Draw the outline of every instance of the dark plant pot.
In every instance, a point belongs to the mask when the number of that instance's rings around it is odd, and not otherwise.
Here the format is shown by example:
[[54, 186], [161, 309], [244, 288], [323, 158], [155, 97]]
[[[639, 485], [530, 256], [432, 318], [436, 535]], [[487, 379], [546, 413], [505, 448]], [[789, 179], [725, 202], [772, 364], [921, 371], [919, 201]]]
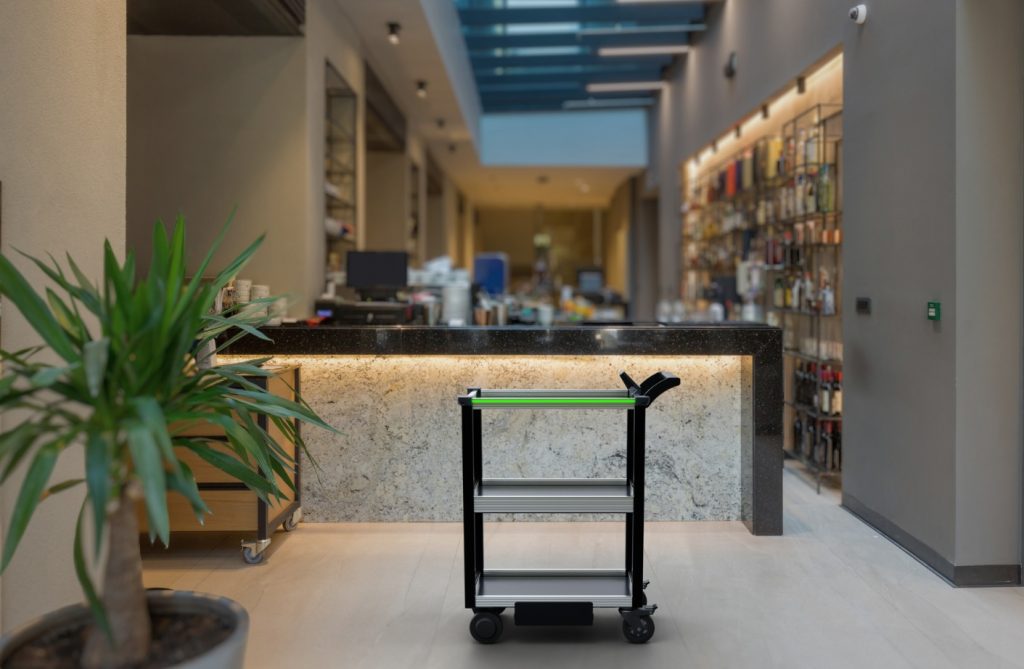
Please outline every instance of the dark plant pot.
[[[249, 615], [238, 603], [226, 598], [194, 592], [165, 590], [147, 592], [148, 603], [151, 614], [179, 615], [198, 614], [212, 615], [231, 623], [232, 629], [224, 640], [196, 656], [171, 666], [177, 669], [242, 669], [249, 626]], [[89, 609], [83, 604], [76, 604], [62, 608], [29, 622], [13, 632], [0, 638], [0, 665], [5, 664], [16, 651], [46, 633], [67, 628], [77, 628], [89, 621], [91, 616]]]

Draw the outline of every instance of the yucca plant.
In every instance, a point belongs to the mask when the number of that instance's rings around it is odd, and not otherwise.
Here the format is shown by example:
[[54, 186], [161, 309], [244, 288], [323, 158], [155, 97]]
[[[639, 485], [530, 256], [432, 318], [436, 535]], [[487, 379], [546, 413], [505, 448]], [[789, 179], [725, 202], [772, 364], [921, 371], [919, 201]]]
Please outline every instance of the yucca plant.
[[[208, 511], [182, 453], [190, 452], [244, 483], [266, 502], [283, 497], [278, 479], [293, 490], [293, 459], [256, 418], [265, 415], [284, 437], [305, 450], [295, 419], [331, 430], [303, 400], [291, 401], [269, 393], [253, 380], [270, 375], [263, 358], [205, 368], [196, 365], [194, 353], [213, 341], [218, 352], [245, 335], [266, 338], [258, 329], [267, 316], [250, 305], [213, 313], [214, 299], [258, 249], [261, 237], [208, 281], [203, 279], [228, 228], [227, 224], [200, 265], [187, 272], [184, 221], [179, 217], [171, 232], [157, 223], [148, 273], [139, 277], [132, 252], [121, 263], [108, 242], [104, 244], [103, 279], [96, 285], [68, 254], [64, 267], [50, 256], [49, 263], [26, 255], [54, 285], [39, 292], [8, 259], [0, 256], [0, 291], [21, 312], [45, 345], [15, 352], [1, 351], [0, 408], [8, 418], [0, 438], [0, 483], [17, 470], [26, 472], [9, 522], [0, 570], [8, 566], [37, 506], [49, 496], [84, 485], [87, 493], [78, 517], [73, 554], [74, 567], [95, 619], [86, 641], [83, 664], [88, 667], [129, 667], [146, 658], [151, 636], [138, 540], [137, 503], [144, 503], [151, 539], [169, 542], [168, 492], [183, 495], [201, 520]], [[67, 449], [85, 449], [85, 466], [81, 478], [51, 481], [57, 458]], [[216, 426], [226, 434], [228, 449], [203, 437], [185, 436], [186, 429], [201, 424]], [[101, 595], [90, 577], [89, 562], [98, 559], [107, 546]]]

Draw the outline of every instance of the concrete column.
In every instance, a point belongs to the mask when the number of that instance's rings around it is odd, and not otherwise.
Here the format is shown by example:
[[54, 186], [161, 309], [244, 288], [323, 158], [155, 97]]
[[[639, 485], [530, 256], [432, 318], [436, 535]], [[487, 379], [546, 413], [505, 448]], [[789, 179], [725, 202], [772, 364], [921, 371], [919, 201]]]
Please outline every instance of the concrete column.
[[[124, 0], [70, 3], [59, 0], [0, 3], [0, 113], [0, 173], [3, 252], [41, 286], [44, 278], [13, 251], [14, 247], [35, 255], [72, 253], [85, 272], [94, 277], [101, 275], [103, 238], [107, 238], [120, 255], [125, 247], [126, 195], [126, 8]], [[82, 599], [72, 566], [73, 529], [84, 493], [76, 489], [47, 500], [37, 510], [15, 558], [2, 579], [0, 595], [0, 621], [5, 631], [45, 612]], [[40, 343], [23, 317], [4, 299], [1, 336], [3, 348], [15, 350]], [[83, 476], [82, 452], [72, 449], [60, 459], [53, 481]], [[19, 473], [0, 490], [0, 523], [6, 523], [21, 483]], [[6, 431], [19, 419], [4, 413], [0, 418]]]

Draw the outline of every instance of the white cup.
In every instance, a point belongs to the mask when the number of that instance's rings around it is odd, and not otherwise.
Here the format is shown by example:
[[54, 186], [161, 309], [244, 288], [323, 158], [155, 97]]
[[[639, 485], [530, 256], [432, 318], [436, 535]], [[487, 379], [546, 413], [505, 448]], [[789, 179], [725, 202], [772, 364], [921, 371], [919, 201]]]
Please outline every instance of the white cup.
[[554, 317], [554, 307], [549, 304], [541, 304], [538, 308], [538, 321], [541, 326], [546, 327], [550, 327], [553, 325]]
[[235, 296], [236, 302], [242, 303], [246, 303], [250, 301], [252, 285], [252, 280], [246, 279], [236, 279], [235, 284]]

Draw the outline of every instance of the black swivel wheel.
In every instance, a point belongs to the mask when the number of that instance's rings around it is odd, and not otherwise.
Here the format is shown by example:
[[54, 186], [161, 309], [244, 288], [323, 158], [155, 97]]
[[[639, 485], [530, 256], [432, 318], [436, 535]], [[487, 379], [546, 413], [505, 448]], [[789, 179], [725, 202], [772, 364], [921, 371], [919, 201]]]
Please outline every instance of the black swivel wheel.
[[484, 644], [491, 644], [496, 642], [500, 639], [503, 629], [502, 619], [496, 614], [488, 612], [480, 612], [473, 616], [470, 625], [470, 632], [473, 638], [478, 642]]
[[629, 620], [623, 619], [623, 632], [624, 636], [629, 643], [640, 644], [645, 643], [651, 639], [655, 630], [655, 626], [652, 617], [645, 615], [634, 619], [632, 623]]

